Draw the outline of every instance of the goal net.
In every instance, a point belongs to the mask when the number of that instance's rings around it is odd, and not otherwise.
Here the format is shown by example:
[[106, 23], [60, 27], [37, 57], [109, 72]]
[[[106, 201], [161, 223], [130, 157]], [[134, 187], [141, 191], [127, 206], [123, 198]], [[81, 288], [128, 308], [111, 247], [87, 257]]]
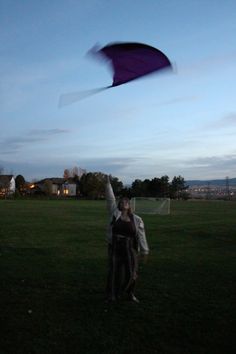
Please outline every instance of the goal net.
[[138, 213], [144, 214], [155, 214], [166, 215], [170, 214], [170, 198], [158, 198], [140, 197], [136, 197], [131, 199], [131, 207], [134, 213], [140, 214]]

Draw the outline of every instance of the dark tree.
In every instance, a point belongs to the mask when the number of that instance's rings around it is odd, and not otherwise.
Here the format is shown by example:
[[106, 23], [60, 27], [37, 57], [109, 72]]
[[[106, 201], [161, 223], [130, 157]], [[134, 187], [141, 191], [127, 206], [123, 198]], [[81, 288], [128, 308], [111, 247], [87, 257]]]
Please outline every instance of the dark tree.
[[160, 180], [161, 184], [160, 191], [160, 197], [169, 197], [169, 186], [170, 188], [169, 181], [169, 177], [167, 175], [163, 175], [165, 176], [162, 176]]
[[94, 199], [97, 199], [103, 197], [105, 193], [105, 175], [99, 172], [92, 173], [90, 172], [86, 174], [83, 174], [80, 180], [80, 192], [82, 196]]
[[175, 176], [172, 180], [170, 188], [171, 193], [171, 197], [174, 199], [181, 199], [186, 193], [186, 191], [188, 188], [184, 179], [182, 176], [178, 176], [178, 177]]
[[20, 195], [24, 194], [25, 190], [25, 178], [21, 175], [17, 175], [15, 181], [16, 185], [16, 189]]
[[140, 197], [165, 197], [169, 196], [169, 178], [168, 176], [164, 176], [160, 178], [155, 177], [152, 180], [146, 179], [143, 181], [137, 179], [132, 183], [131, 192], [133, 196]]
[[148, 187], [149, 192], [147, 196], [152, 197], [160, 197], [161, 195], [161, 179], [159, 178], [153, 178], [149, 183], [149, 189]]
[[123, 189], [123, 183], [116, 177], [114, 177], [110, 175], [110, 181], [115, 195], [119, 195], [119, 196], [123, 193], [121, 193]]
[[[105, 188], [107, 177], [106, 175], [100, 172], [90, 172], [88, 173], [84, 173], [81, 177], [79, 181], [79, 188], [81, 196], [88, 197], [88, 198], [97, 199], [104, 198], [105, 194]], [[115, 195], [120, 195], [123, 187], [123, 183], [119, 181], [120, 180], [116, 177], [110, 176], [110, 179], [113, 189]]]
[[119, 196], [122, 197], [126, 197], [130, 199], [134, 196], [132, 192], [132, 188], [128, 187], [123, 187], [120, 192]]
[[143, 190], [143, 183], [140, 179], [136, 179], [132, 184], [131, 188], [133, 196], [139, 197], [143, 196], [144, 191]]
[[52, 196], [52, 181], [50, 179], [46, 179], [44, 182], [43, 189], [46, 195], [50, 196], [51, 194]]

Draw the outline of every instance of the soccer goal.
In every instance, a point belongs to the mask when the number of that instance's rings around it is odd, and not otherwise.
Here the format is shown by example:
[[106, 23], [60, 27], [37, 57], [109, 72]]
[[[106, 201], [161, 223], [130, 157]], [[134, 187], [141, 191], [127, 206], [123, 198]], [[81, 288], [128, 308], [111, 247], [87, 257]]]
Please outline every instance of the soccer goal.
[[159, 198], [139, 197], [135, 197], [131, 199], [131, 207], [133, 211], [134, 212], [138, 214], [155, 214], [166, 215], [170, 214], [170, 198]]

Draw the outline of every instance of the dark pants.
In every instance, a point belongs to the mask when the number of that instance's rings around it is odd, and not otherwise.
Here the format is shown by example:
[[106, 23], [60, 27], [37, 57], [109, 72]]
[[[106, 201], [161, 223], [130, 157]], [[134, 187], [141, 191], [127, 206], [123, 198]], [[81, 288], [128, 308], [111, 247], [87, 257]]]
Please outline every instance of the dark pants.
[[112, 243], [108, 248], [108, 256], [109, 264], [107, 284], [107, 295], [109, 299], [115, 300], [119, 297], [126, 293], [126, 294], [131, 295], [134, 291], [137, 275], [137, 253], [134, 247], [134, 242], [133, 238], [123, 237], [124, 238], [113, 236]]

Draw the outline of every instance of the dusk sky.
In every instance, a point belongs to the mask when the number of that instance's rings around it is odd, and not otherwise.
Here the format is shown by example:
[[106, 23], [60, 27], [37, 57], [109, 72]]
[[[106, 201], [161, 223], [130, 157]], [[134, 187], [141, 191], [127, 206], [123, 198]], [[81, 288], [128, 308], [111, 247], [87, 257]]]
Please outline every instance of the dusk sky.
[[[4, 168], [4, 173], [21, 174], [28, 180], [50, 177], [62, 177], [64, 169], [77, 166], [92, 172], [99, 171], [116, 176], [125, 184], [137, 179], [180, 175], [187, 179], [236, 178], [236, 0], [50, 0], [0, 0], [0, 41], [1, 45], [0, 66], [1, 75], [0, 88], [0, 167]], [[145, 43], [163, 51], [174, 65], [174, 72], [158, 73], [100, 93], [69, 105], [58, 108], [59, 97], [63, 94], [93, 89], [112, 84], [112, 73], [107, 65], [88, 56], [88, 51], [96, 44], [102, 46], [116, 41]]]

